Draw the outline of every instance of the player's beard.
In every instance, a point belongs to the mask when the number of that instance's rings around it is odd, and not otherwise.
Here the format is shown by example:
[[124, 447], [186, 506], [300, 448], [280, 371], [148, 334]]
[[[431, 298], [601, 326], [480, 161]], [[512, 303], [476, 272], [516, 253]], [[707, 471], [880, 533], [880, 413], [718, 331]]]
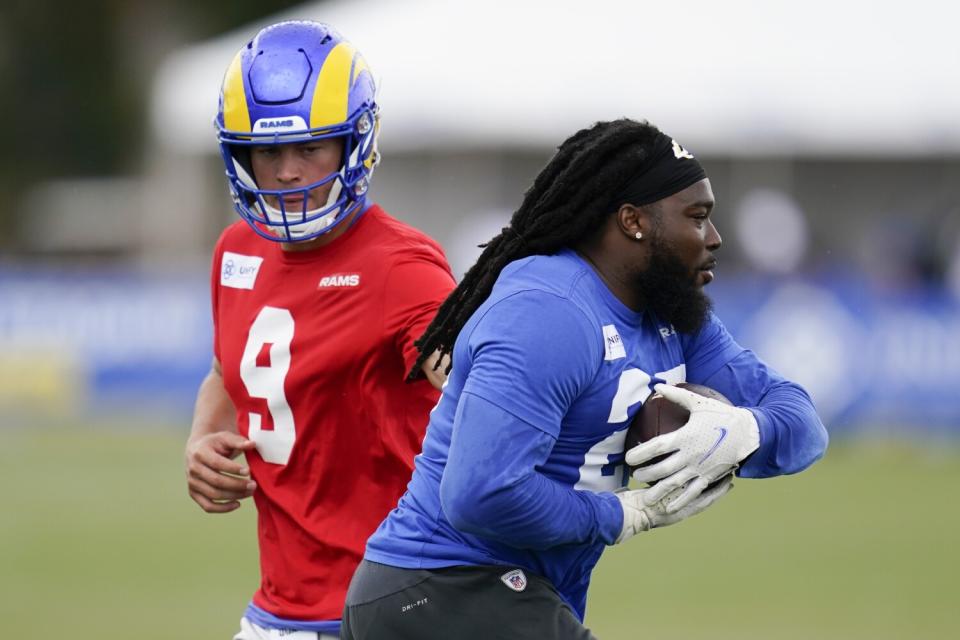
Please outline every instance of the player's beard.
[[661, 321], [669, 323], [680, 333], [696, 333], [704, 324], [712, 307], [712, 302], [697, 282], [699, 271], [690, 269], [662, 238], [657, 233], [651, 239], [651, 252], [648, 268], [636, 274], [634, 281], [634, 285], [646, 309], [650, 311]]

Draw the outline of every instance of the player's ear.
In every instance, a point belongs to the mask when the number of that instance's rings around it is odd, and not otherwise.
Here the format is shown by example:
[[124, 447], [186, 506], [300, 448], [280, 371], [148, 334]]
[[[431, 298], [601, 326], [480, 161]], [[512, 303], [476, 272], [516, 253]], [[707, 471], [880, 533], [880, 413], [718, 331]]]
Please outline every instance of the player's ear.
[[652, 228], [650, 214], [643, 208], [627, 203], [620, 206], [616, 214], [617, 225], [625, 236], [634, 241], [641, 241], [648, 235], [648, 231]]

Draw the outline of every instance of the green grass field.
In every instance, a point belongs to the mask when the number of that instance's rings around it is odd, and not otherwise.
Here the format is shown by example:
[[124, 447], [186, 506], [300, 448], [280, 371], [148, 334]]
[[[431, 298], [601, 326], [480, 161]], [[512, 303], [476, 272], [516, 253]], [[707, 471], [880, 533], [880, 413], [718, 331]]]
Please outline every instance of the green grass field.
[[[733, 493], [707, 513], [686, 523], [642, 536], [606, 554], [594, 576], [586, 623], [604, 640], [646, 638], [875, 640], [955, 637], [960, 624], [957, 601], [960, 560], [960, 514], [954, 494], [960, 485], [960, 449], [956, 445], [916, 447], [888, 444], [834, 445], [825, 460], [803, 475], [764, 481], [739, 481]], [[229, 639], [257, 582], [255, 521], [252, 503], [227, 516], [204, 515], [186, 496], [182, 467], [182, 432], [160, 429], [114, 430], [64, 429], [0, 431], [0, 473], [4, 487], [0, 520], [0, 617], [6, 638], [130, 639]]]

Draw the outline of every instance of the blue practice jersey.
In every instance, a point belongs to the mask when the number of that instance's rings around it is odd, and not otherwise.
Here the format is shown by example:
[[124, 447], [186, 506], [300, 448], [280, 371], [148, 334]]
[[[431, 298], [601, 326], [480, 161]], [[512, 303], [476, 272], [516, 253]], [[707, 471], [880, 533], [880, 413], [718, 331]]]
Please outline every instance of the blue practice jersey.
[[501, 565], [520, 568], [547, 577], [582, 620], [590, 574], [605, 546], [614, 542], [622, 527], [623, 511], [613, 491], [627, 484], [624, 447], [627, 426], [658, 383], [694, 382], [714, 387], [738, 405], [753, 409], [760, 427], [761, 446], [741, 467], [740, 476], [761, 477], [796, 472], [816, 461], [826, 447], [826, 434], [804, 390], [781, 377], [735, 342], [713, 314], [697, 335], [681, 335], [649, 313], [634, 312], [616, 298], [588, 264], [571, 250], [551, 256], [534, 256], [511, 263], [503, 271], [490, 295], [463, 328], [453, 350], [454, 365], [428, 426], [422, 453], [416, 458], [414, 475], [398, 505], [368, 541], [366, 559], [402, 568], [435, 568], [458, 565]]

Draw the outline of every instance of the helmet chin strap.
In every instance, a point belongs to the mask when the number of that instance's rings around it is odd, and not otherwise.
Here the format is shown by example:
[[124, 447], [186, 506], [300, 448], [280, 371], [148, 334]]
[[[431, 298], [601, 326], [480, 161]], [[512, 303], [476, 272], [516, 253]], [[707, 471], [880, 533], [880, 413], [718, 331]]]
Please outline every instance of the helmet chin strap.
[[[323, 217], [319, 217], [304, 223], [290, 224], [286, 227], [278, 226], [269, 228], [270, 232], [283, 238], [283, 231], [287, 228], [292, 239], [304, 234], [320, 232], [332, 225], [340, 211], [339, 206]], [[264, 201], [262, 205], [258, 202], [257, 206], [271, 222], [282, 223], [284, 219], [283, 212]], [[304, 212], [306, 216], [318, 215], [326, 207], [321, 207]]]
[[[306, 222], [294, 223], [283, 226], [285, 219], [284, 212], [268, 203], [264, 196], [257, 194], [255, 207], [271, 222], [278, 226], [268, 225], [268, 230], [273, 234], [281, 238], [293, 240], [300, 236], [317, 233], [326, 229], [332, 225], [342, 209], [338, 206], [325, 215]], [[304, 212], [303, 217], [310, 217], [319, 215], [322, 211], [336, 203], [342, 191], [342, 181], [344, 177], [345, 168], [341, 168], [339, 174], [342, 180], [334, 180], [327, 198], [326, 202], [323, 206]], [[234, 165], [238, 178], [251, 189], [258, 189], [256, 183], [253, 178], [235, 158]], [[284, 237], [289, 233], [289, 238]]]

